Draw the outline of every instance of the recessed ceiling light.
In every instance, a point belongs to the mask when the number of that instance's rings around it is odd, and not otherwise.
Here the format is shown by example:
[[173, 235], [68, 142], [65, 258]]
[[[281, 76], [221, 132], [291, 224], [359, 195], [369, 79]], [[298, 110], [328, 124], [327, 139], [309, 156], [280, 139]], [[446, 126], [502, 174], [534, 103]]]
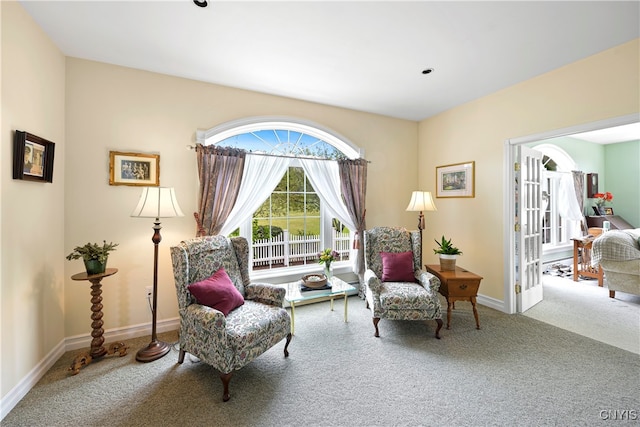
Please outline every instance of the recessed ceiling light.
[[429, 74], [433, 72], [435, 70], [432, 68], [427, 68], [422, 71], [422, 74]]

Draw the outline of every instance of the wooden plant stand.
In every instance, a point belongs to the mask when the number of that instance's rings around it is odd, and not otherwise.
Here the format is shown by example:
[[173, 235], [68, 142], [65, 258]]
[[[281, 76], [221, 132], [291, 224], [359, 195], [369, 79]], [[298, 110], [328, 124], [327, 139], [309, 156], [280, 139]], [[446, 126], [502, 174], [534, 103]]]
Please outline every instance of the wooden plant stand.
[[107, 268], [104, 273], [89, 275], [85, 272], [76, 274], [71, 277], [72, 280], [81, 281], [88, 280], [91, 284], [91, 301], [92, 305], [91, 309], [92, 313], [91, 317], [92, 321], [91, 325], [93, 330], [91, 334], [92, 338], [90, 351], [76, 356], [68, 370], [74, 375], [78, 374], [80, 369], [88, 365], [92, 360], [100, 358], [106, 355], [116, 354], [122, 356], [127, 354], [128, 347], [123, 342], [112, 343], [107, 350], [104, 346], [104, 337], [102, 305], [102, 287], [101, 282], [103, 278], [116, 274], [118, 270], [115, 268]]

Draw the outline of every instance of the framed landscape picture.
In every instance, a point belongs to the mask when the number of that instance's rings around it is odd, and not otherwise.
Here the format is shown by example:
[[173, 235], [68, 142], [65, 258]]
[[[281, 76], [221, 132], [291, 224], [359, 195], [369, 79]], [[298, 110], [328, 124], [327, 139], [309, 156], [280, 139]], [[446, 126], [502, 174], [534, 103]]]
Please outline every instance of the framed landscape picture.
[[23, 131], [16, 130], [14, 136], [13, 177], [15, 179], [45, 182], [52, 183], [53, 173], [55, 144], [45, 139]]
[[116, 185], [141, 186], [159, 186], [159, 178], [160, 170], [159, 166], [160, 156], [156, 154], [135, 153], [110, 151], [110, 161], [109, 168], [110, 172], [109, 185]]
[[436, 198], [457, 197], [475, 197], [475, 161], [466, 162], [436, 167], [436, 185], [437, 183], [436, 194]]

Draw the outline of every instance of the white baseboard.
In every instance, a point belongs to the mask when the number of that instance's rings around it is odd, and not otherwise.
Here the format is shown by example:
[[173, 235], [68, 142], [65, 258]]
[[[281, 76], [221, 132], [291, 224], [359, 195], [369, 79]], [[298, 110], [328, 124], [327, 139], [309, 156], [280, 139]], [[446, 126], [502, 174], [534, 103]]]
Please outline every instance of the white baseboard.
[[64, 340], [61, 340], [27, 375], [0, 400], [0, 421], [6, 416], [57, 361], [65, 352], [65, 347]]
[[[105, 344], [109, 344], [114, 341], [120, 341], [147, 335], [151, 336], [151, 323], [133, 325], [125, 328], [106, 330], [104, 334]], [[90, 346], [92, 338], [90, 334], [84, 334], [71, 337], [65, 338], [65, 351], [76, 350]], [[157, 333], [167, 332], [179, 329], [179, 318], [176, 318], [157, 321], [156, 328]]]
[[[37, 383], [54, 364], [63, 356], [65, 352], [90, 347], [92, 336], [89, 334], [84, 334], [63, 339], [11, 390], [0, 400], [0, 422]], [[125, 327], [125, 328], [106, 330], [104, 334], [105, 343], [109, 344], [114, 341], [119, 341], [143, 336], [147, 335], [151, 336], [151, 323], [147, 323]], [[179, 318], [157, 321], [156, 328], [157, 333], [167, 332], [179, 329]]]
[[504, 301], [500, 300], [480, 294], [479, 293], [476, 299], [477, 303], [499, 311], [507, 314], [510, 312], [506, 309]]

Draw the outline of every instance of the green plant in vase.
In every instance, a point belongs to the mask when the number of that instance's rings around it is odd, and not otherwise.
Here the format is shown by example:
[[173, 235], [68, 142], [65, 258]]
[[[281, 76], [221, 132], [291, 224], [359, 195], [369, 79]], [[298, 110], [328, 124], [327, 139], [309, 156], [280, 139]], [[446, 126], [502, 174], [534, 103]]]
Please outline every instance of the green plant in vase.
[[461, 251], [451, 243], [451, 239], [446, 239], [444, 235], [443, 235], [440, 242], [434, 239], [438, 246], [434, 249], [434, 253], [440, 255], [440, 262], [441, 270], [448, 270], [450, 271], [455, 270], [455, 265], [456, 259], [458, 255], [462, 255], [462, 251]]
[[319, 255], [319, 264], [324, 264], [324, 269], [325, 275], [328, 279], [332, 277], [331, 262], [338, 260], [340, 256], [338, 252], [329, 248], [322, 251]]
[[107, 243], [105, 239], [102, 245], [95, 243], [88, 243], [84, 245], [75, 247], [73, 251], [68, 255], [66, 257], [67, 260], [83, 259], [88, 276], [89, 275], [104, 273], [106, 269], [107, 260], [110, 252], [115, 251], [118, 244], [113, 242]]

